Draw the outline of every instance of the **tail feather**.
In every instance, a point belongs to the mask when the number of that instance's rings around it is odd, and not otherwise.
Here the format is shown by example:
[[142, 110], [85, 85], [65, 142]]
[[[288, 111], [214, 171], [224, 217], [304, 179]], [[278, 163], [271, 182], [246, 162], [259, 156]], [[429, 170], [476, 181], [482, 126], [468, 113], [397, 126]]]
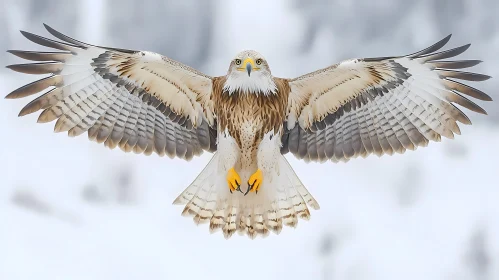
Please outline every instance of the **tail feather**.
[[255, 232], [260, 235], [264, 237], [265, 237], [269, 234], [269, 230], [266, 225], [264, 216], [265, 212], [263, 206], [258, 206], [260, 207], [255, 208], [254, 225]]
[[282, 228], [282, 220], [279, 215], [277, 204], [277, 203], [274, 202], [270, 210], [266, 211], [266, 225], [268, 229], [277, 235], [281, 232]]
[[250, 239], [253, 239], [260, 235], [265, 238], [269, 233], [269, 230], [265, 222], [264, 216], [265, 210], [263, 205], [255, 205], [254, 207], [247, 205], [242, 213], [239, 217], [239, 225], [237, 229], [240, 235], [246, 234]]
[[284, 158], [282, 159], [285, 159], [281, 161], [283, 165], [286, 165], [287, 167], [291, 172], [286, 173], [289, 180], [293, 185], [298, 192], [302, 199], [305, 203], [304, 208], [307, 209], [308, 215], [310, 218], [310, 213], [307, 208], [306, 205], [308, 205], [314, 209], [319, 211], [320, 207], [318, 203], [312, 195], [310, 194], [301, 181], [293, 170], [291, 166], [288, 161]]
[[223, 229], [224, 236], [227, 240], [228, 239], [234, 234], [237, 229], [237, 223], [236, 225], [237, 216], [237, 212], [238, 208], [235, 206], [230, 205], [228, 208], [224, 226]]
[[213, 215], [210, 219], [210, 233], [212, 233], [216, 232], [224, 227], [227, 215], [226, 214], [227, 206], [227, 202], [225, 201], [221, 201], [221, 202], [217, 207]]
[[298, 222], [293, 206], [291, 202], [287, 193], [287, 188], [283, 188], [278, 191], [280, 195], [278, 202], [280, 215], [280, 216], [284, 225], [292, 227], [296, 227]]
[[[239, 192], [230, 193], [225, 178], [225, 174], [218, 169], [219, 154], [215, 154], [208, 164], [192, 183], [175, 199], [174, 204], [185, 205], [182, 215], [192, 217], [196, 224], [209, 223], [209, 232], [214, 233], [221, 229], [225, 238], [229, 239], [236, 231], [241, 235], [246, 235], [253, 240], [258, 236], [266, 237], [270, 233], [279, 234], [284, 226], [296, 227], [299, 219], [310, 220], [310, 212], [308, 208], [319, 209], [319, 205], [298, 178], [285, 158], [280, 156], [275, 175], [266, 179], [260, 189], [258, 194], [250, 193], [245, 197]], [[248, 170], [238, 170], [242, 178], [248, 176]]]
[[256, 237], [254, 229], [252, 225], [252, 221], [251, 220], [252, 216], [251, 209], [247, 206], [246, 206], [240, 210], [240, 213], [238, 221], [238, 229], [237, 229], [239, 234], [242, 235], [246, 234], [252, 239]]
[[195, 195], [198, 197], [204, 197], [205, 199], [201, 202], [199, 211], [194, 217], [194, 222], [197, 224], [203, 224], [209, 222], [214, 213], [214, 211], [217, 205], [217, 200], [216, 193], [213, 192], [214, 188], [209, 188], [207, 189], [201, 188], [199, 194]]
[[209, 175], [212, 175], [213, 172], [212, 167], [213, 163], [216, 162], [215, 157], [213, 157], [201, 172], [189, 186], [174, 200], [173, 205], [186, 205], [184, 212], [187, 208], [187, 204], [191, 202], [194, 198], [201, 186], [201, 183], [207, 179], [209, 179]]

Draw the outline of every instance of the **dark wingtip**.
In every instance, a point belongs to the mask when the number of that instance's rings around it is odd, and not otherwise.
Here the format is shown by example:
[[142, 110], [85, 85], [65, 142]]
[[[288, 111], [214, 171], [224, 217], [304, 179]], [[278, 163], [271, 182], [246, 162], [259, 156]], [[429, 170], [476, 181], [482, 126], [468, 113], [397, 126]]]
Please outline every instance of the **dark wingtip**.
[[27, 37], [32, 34], [28, 32], [23, 30], [20, 30], [20, 32], [23, 36]]
[[16, 56], [20, 56], [18, 54], [22, 51], [16, 50], [6, 50], [6, 52]]
[[453, 34], [449, 34], [449, 35], [439, 41], [428, 47], [424, 49], [408, 55], [405, 57], [414, 58], [421, 56], [425, 56], [430, 55], [435, 52], [439, 50], [446, 45], [449, 41], [452, 35]]
[[20, 71], [19, 71], [19, 67], [18, 67], [19, 65], [14, 64], [12, 65], [7, 65], [4, 67], [13, 71], [18, 72], [22, 72]]
[[492, 77], [488, 75], [484, 75], [482, 74], [483, 77], [481, 78], [484, 79], [480, 81], [483, 81], [488, 80], [492, 78]]
[[485, 109], [482, 108], [475, 104], [477, 106], [476, 110], [473, 110], [478, 113], [480, 114], [487, 115], [488, 115], [488, 114]]
[[481, 100], [486, 101], [493, 101], [492, 97], [490, 95], [484, 94], [486, 95], [482, 97], [485, 97]]
[[439, 49], [446, 45], [447, 45], [447, 44], [450, 40], [452, 36], [452, 33], [448, 35], [439, 42], [438, 42], [435, 44], [439, 45]]
[[468, 43], [468, 44], [463, 45], [459, 47], [454, 48], [454, 50], [458, 50], [460, 51], [459, 54], [460, 54], [466, 51], [470, 48], [471, 44], [472, 43]]
[[443, 38], [441, 41], [444, 45], [448, 43], [450, 40], [452, 36], [452, 33], [450, 33], [450, 34]]
[[434, 47], [438, 46], [437, 50], [441, 48], [449, 42], [452, 36], [452, 34], [450, 34], [448, 35], [439, 41], [437, 42], [433, 45]]
[[24, 110], [24, 109], [20, 111], [18, 115], [18, 117], [20, 117], [30, 114], [30, 112], [26, 110]]
[[7, 99], [17, 99], [18, 97], [17, 92], [14, 91], [10, 93], [3, 98]]
[[67, 43], [75, 45], [77, 47], [86, 49], [88, 46], [92, 46], [90, 44], [77, 40], [73, 38], [58, 31], [44, 23], [44, 26], [49, 33], [55, 37]]
[[465, 50], [463, 52], [467, 50], [468, 50], [471, 45], [471, 43], [470, 43], [463, 45], [461, 48]]
[[38, 38], [39, 38], [41, 37], [37, 35], [26, 31], [20, 30], [21, 34], [26, 38], [31, 41], [36, 43], [38, 42], [36, 42]]
[[60, 32], [56, 31], [56, 30], [45, 23], [43, 23], [44, 27], [49, 33], [53, 34], [53, 32], [58, 33]]

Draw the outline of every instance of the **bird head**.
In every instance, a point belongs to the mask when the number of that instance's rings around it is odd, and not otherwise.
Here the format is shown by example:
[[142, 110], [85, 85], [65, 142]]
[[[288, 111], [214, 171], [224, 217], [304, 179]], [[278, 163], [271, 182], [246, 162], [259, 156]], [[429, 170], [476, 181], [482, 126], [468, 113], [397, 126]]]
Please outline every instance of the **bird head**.
[[237, 91], [243, 93], [252, 94], [250, 93], [267, 95], [271, 93], [275, 93], [276, 87], [269, 67], [264, 57], [256, 51], [250, 50], [246, 50], [237, 54], [231, 62], [227, 75], [227, 80], [224, 87], [225, 90], [232, 94]]

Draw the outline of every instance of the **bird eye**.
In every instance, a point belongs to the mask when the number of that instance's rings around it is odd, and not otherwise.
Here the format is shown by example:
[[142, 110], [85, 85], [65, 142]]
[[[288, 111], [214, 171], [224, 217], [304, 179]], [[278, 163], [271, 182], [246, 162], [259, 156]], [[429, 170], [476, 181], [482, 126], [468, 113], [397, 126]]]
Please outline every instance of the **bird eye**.
[[237, 65], [241, 65], [242, 62], [241, 59], [235, 59], [235, 64]]
[[257, 59], [256, 62], [257, 65], [261, 65], [262, 61], [262, 59]]

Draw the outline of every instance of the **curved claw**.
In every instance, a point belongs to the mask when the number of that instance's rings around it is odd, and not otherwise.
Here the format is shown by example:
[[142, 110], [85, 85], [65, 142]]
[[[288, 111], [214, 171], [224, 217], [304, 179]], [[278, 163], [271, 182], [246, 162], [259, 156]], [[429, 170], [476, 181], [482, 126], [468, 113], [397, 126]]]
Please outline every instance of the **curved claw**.
[[[243, 192], [240, 187], [240, 185], [236, 180], [235, 184], [236, 182], [237, 188], [236, 187], [235, 191], [239, 191], [239, 192], [243, 193]], [[230, 193], [234, 193], [233, 192], [232, 188], [229, 188]]]
[[246, 195], [251, 191], [255, 191], [256, 194], [258, 194], [258, 191], [262, 183], [263, 179], [263, 174], [261, 170], [259, 169], [252, 175], [251, 175], [249, 180], [248, 181], [248, 188], [244, 195]]
[[233, 193], [234, 190], [238, 191], [242, 193], [243, 193], [241, 189], [240, 188], [241, 179], [240, 178], [236, 171], [235, 172], [234, 168], [232, 168], [228, 171], [227, 175], [227, 179], [226, 177], [228, 184], [230, 193]]
[[248, 182], [248, 188], [246, 192], [244, 194], [245, 197], [249, 192], [249, 191], [253, 189], [254, 184], [252, 185], [251, 186]]

